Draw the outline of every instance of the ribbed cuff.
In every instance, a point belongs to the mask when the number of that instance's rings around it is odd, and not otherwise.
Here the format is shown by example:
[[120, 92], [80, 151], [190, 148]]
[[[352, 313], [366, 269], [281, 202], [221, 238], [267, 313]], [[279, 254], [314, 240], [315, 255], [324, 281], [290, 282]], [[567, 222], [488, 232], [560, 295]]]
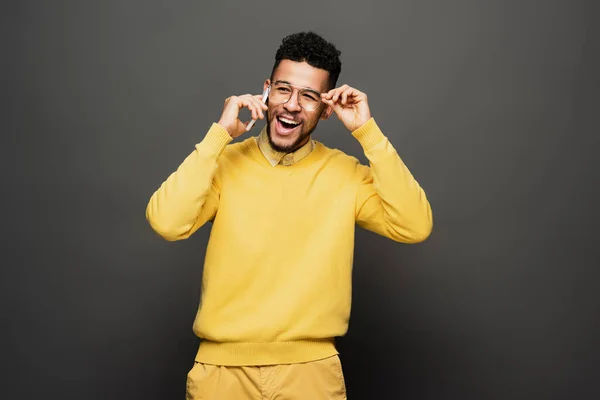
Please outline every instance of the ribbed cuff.
[[386, 138], [372, 117], [367, 122], [357, 129], [351, 133], [359, 142], [365, 151], [369, 150], [372, 147], [380, 142]]
[[216, 123], [213, 123], [211, 127], [207, 133], [202, 141], [195, 146], [202, 147], [210, 149], [212, 153], [213, 152], [219, 156], [225, 148], [233, 139], [229, 133], [223, 127]]
[[251, 365], [255, 366], [262, 365], [274, 365], [307, 362], [325, 358], [338, 354], [335, 344], [334, 339], [325, 339], [321, 340], [302, 340], [285, 342], [255, 343], [222, 343], [204, 340], [200, 344], [195, 361], [215, 365]]

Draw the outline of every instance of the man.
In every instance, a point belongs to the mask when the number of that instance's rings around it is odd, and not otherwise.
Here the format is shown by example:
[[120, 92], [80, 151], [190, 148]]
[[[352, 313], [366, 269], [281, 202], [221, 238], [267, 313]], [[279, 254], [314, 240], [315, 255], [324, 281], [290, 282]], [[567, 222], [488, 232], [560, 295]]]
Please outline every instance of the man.
[[[194, 332], [202, 339], [187, 382], [187, 399], [346, 399], [344, 377], [333, 338], [346, 334], [350, 312], [355, 224], [398, 242], [413, 243], [424, 241], [430, 234], [432, 227], [431, 208], [424, 192], [372, 118], [366, 95], [350, 85], [335, 87], [341, 68], [338, 49], [315, 33], [304, 32], [286, 36], [277, 52], [271, 76], [263, 85], [270, 93], [264, 104], [260, 95], [231, 96], [226, 100], [220, 120], [213, 124], [191, 153], [152, 196], [147, 208], [147, 219], [154, 230], [168, 241], [186, 239], [210, 220], [212, 225], [205, 261], [200, 306], [193, 325]], [[361, 165], [358, 160], [312, 139], [311, 135], [320, 119], [328, 119], [334, 113], [362, 147], [371, 167]], [[241, 108], [249, 109], [254, 119], [266, 120], [266, 125], [259, 134], [236, 143], [229, 142], [246, 132], [248, 123], [238, 119]]]

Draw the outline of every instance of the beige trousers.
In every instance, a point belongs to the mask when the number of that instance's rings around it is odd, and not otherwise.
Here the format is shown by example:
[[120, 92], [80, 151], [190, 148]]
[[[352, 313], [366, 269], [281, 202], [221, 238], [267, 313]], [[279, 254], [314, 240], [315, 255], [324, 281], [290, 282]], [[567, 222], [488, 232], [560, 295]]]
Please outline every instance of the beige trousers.
[[188, 374], [186, 389], [186, 400], [346, 400], [346, 390], [340, 358], [337, 355], [320, 360], [303, 363], [266, 366], [218, 366], [196, 362]]

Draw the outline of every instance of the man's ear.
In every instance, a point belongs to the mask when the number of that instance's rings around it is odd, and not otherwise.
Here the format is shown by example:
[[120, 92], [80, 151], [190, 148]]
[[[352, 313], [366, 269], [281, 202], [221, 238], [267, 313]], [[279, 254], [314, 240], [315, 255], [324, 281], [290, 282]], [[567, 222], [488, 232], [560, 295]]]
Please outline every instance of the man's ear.
[[330, 117], [333, 112], [333, 108], [331, 106], [327, 105], [326, 108], [322, 113], [320, 119], [325, 120], [326, 120]]
[[270, 79], [268, 79], [264, 82], [263, 89], [263, 94], [264, 92], [270, 84], [270, 82], [271, 84]]

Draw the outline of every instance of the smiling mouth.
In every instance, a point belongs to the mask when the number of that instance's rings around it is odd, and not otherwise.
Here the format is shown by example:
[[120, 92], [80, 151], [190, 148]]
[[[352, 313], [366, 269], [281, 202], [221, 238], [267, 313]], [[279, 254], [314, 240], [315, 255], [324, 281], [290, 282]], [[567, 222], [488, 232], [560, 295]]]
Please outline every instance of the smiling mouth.
[[302, 123], [289, 118], [283, 117], [276, 117], [277, 122], [276, 125], [277, 129], [277, 133], [281, 135], [288, 135], [295, 131]]

